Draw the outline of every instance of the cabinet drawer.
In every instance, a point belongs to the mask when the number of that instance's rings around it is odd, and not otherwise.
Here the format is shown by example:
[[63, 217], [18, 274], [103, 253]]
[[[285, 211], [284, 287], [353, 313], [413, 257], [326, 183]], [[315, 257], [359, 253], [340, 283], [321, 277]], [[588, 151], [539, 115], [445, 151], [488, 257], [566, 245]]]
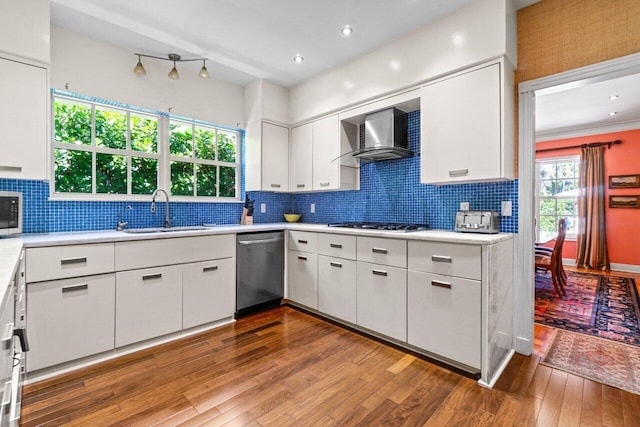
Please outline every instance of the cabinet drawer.
[[355, 260], [356, 258], [356, 236], [352, 236], [336, 234], [322, 233], [324, 234], [319, 234], [318, 243], [318, 252], [320, 255], [324, 255], [341, 258]]
[[318, 253], [318, 233], [297, 231], [289, 231], [289, 250], [305, 252], [312, 253]]
[[167, 238], [130, 242], [117, 242], [115, 246], [115, 263], [117, 271], [194, 262], [231, 257], [235, 257], [235, 235], [229, 234], [227, 235], [220, 235], [176, 238]]
[[407, 242], [404, 240], [379, 238], [361, 237], [357, 237], [357, 260], [372, 263], [399, 267], [402, 268], [407, 268]]
[[36, 248], [27, 248], [26, 273], [27, 282], [34, 282], [107, 273], [114, 271], [114, 243], [102, 243], [100, 244], [77, 245]]
[[318, 309], [318, 255], [304, 252], [289, 251], [288, 264], [287, 298], [301, 304], [314, 309]]
[[406, 302], [407, 294], [407, 271], [400, 268], [357, 262], [357, 324], [376, 332], [406, 342], [407, 308]]
[[27, 369], [31, 371], [114, 349], [115, 303], [115, 274], [109, 274], [84, 278], [58, 280], [51, 282], [32, 283], [27, 286], [28, 338], [31, 350], [27, 353]]
[[182, 266], [171, 266], [169, 267], [160, 267], [116, 273], [116, 325], [115, 342], [118, 347], [182, 330]]
[[481, 282], [440, 275], [408, 271], [408, 343], [428, 351], [477, 369], [481, 369]]
[[479, 280], [481, 280], [481, 247], [477, 246], [451, 243], [435, 242], [410, 241], [408, 244], [408, 269], [413, 270], [420, 271]]
[[185, 329], [233, 316], [235, 311], [236, 295], [236, 280], [235, 259], [231, 258], [217, 260], [191, 264], [183, 266], [183, 328]]
[[356, 261], [352, 260], [348, 260], [320, 255], [318, 262], [318, 310], [335, 317], [356, 324], [356, 282], [357, 272]]

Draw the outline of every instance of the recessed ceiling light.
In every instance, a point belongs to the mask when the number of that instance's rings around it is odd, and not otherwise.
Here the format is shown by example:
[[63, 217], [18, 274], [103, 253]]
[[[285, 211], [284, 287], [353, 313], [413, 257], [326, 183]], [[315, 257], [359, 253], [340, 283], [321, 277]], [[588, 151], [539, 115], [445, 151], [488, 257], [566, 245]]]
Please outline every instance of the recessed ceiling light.
[[611, 100], [615, 100], [619, 98], [619, 95], [613, 95], [608, 98]]
[[617, 112], [613, 111], [615, 112], [611, 112], [610, 111], [609, 116], [614, 116], [618, 114], [618, 112]]
[[340, 32], [342, 36], [347, 37], [353, 34], [353, 28], [348, 25], [346, 25], [341, 28]]
[[299, 54], [297, 54], [293, 57], [293, 61], [298, 64], [303, 62], [304, 61], [304, 57]]

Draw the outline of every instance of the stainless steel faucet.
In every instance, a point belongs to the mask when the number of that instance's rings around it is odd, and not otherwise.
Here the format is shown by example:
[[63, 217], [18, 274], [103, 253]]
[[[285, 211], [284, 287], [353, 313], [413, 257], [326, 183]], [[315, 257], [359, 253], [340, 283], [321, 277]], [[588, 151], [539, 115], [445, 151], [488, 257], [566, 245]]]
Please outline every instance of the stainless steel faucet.
[[157, 188], [154, 192], [152, 196], [151, 213], [155, 213], [156, 209], [155, 202], [156, 197], [159, 192], [164, 193], [166, 201], [165, 202], [165, 219], [164, 228], [171, 228], [171, 219], [169, 209], [169, 196], [167, 192], [163, 189]]

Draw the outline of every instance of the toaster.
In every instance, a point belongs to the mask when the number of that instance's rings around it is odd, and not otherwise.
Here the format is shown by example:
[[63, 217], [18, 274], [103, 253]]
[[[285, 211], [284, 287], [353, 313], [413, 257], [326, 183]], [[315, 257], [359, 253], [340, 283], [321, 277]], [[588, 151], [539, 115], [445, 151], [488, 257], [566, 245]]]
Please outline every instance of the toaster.
[[458, 211], [456, 214], [454, 230], [458, 232], [487, 233], [489, 234], [498, 233], [500, 228], [498, 212], [492, 211]]

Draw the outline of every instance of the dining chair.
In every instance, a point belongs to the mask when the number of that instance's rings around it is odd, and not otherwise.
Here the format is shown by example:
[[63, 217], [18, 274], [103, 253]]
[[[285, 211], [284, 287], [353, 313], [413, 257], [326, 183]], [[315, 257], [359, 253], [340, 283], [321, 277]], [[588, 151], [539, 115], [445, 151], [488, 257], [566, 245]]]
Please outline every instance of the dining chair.
[[547, 247], [539, 246], [535, 247], [535, 271], [551, 272], [552, 283], [557, 294], [561, 297], [566, 294], [565, 288], [567, 279], [566, 273], [564, 270], [562, 260], [562, 249], [566, 233], [566, 219], [559, 219], [558, 228], [558, 233], [554, 247], [552, 249]]

